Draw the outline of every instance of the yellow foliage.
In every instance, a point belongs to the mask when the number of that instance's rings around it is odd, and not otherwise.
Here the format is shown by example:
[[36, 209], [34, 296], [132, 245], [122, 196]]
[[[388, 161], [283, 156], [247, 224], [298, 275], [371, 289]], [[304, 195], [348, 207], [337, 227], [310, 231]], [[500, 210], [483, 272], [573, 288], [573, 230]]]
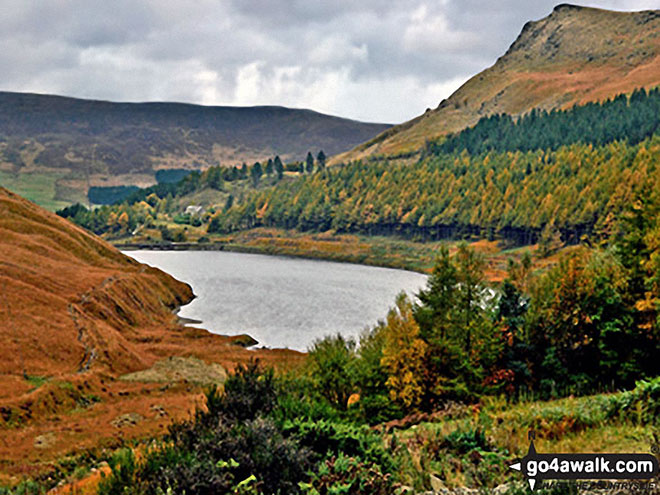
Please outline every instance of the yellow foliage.
[[107, 226], [111, 227], [115, 225], [117, 222], [117, 215], [115, 212], [111, 212], [108, 217], [107, 224]]
[[413, 305], [403, 292], [397, 299], [396, 306], [388, 313], [386, 325], [383, 329], [385, 342], [381, 364], [387, 371], [388, 377], [386, 384], [390, 390], [391, 399], [400, 401], [406, 407], [419, 405], [423, 394], [424, 361], [429, 347], [419, 336], [419, 327], [413, 316]]
[[267, 211], [269, 203], [266, 201], [261, 208], [258, 209], [256, 213], [256, 217], [259, 219], [263, 219]]
[[126, 212], [122, 212], [117, 221], [122, 228], [126, 228], [129, 222], [129, 218], [127, 213]]

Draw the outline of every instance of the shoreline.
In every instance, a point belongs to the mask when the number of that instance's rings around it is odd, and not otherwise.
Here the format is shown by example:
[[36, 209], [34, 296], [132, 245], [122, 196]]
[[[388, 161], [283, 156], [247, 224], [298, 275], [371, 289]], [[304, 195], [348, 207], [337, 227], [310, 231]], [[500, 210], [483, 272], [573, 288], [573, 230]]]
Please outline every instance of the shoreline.
[[[205, 323], [201, 320], [180, 316], [179, 313], [183, 307], [191, 303], [197, 296], [193, 293], [191, 299], [184, 304], [177, 306], [172, 309], [172, 313], [176, 318], [176, 323], [182, 328], [201, 330], [211, 335], [217, 335], [229, 339], [231, 344], [239, 346], [252, 351], [262, 349], [269, 350], [272, 349], [263, 345], [261, 348], [257, 348], [259, 342], [250, 335], [246, 333], [232, 335], [215, 333], [206, 328], [198, 327], [191, 327], [187, 325], [202, 325]], [[286, 350], [289, 348], [271, 348], [276, 350]]]
[[121, 251], [147, 250], [152, 251], [223, 251], [250, 254], [260, 254], [264, 255], [345, 263], [402, 270], [428, 275], [428, 270], [415, 265], [399, 261], [375, 260], [363, 254], [338, 253], [332, 254], [315, 250], [299, 251], [270, 245], [258, 246], [219, 241], [201, 243], [193, 242], [173, 242], [151, 243], [140, 242], [126, 243], [109, 241], [113, 246]]

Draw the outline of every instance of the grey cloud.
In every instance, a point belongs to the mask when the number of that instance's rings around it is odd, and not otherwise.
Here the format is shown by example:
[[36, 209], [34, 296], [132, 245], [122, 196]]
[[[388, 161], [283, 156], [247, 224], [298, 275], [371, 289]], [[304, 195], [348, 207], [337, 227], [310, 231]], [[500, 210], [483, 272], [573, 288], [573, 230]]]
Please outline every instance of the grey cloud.
[[231, 0], [231, 4], [234, 10], [262, 27], [267, 27], [271, 29], [287, 29], [291, 26], [314, 25], [321, 27], [338, 19], [345, 19], [362, 12], [369, 12], [379, 16], [385, 16], [394, 9], [407, 8], [408, 2], [384, 2], [377, 0], [363, 0], [357, 2], [353, 0]]
[[[65, 0], [46, 2], [35, 0], [8, 0], [0, 24], [0, 88], [7, 90], [52, 92], [83, 97], [135, 101], [155, 99], [185, 101], [209, 104], [276, 104], [309, 108], [364, 120], [398, 122], [415, 116], [428, 107], [433, 107], [469, 76], [493, 64], [514, 40], [525, 22], [547, 16], [557, 2], [517, 0], [409, 0], [396, 2], [340, 0], [156, 0]], [[657, 0], [591, 0], [588, 5], [625, 10], [657, 7]]]

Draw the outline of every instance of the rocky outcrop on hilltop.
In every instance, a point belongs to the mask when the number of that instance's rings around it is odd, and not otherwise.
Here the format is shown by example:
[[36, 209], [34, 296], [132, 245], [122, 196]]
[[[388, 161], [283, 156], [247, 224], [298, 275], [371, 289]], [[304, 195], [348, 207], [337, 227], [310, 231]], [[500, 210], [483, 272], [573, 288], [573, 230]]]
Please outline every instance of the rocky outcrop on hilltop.
[[660, 10], [633, 12], [617, 12], [565, 4], [556, 6], [550, 15], [540, 20], [527, 23], [509, 49], [489, 68], [476, 75], [435, 108], [412, 120], [392, 128], [349, 152], [334, 157], [333, 162], [348, 161], [376, 155], [393, 155], [412, 152], [421, 148], [426, 141], [475, 124], [482, 117], [499, 113], [518, 115], [535, 108], [547, 109], [564, 108], [593, 101], [599, 101], [640, 88], [651, 88], [660, 84]]

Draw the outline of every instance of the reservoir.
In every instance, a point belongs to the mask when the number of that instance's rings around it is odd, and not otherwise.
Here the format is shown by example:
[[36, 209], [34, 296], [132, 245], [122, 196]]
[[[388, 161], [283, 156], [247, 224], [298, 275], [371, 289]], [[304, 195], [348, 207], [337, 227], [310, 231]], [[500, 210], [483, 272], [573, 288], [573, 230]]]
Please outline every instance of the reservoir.
[[222, 335], [248, 334], [259, 342], [257, 346], [289, 348], [304, 351], [316, 340], [327, 335], [339, 333], [346, 337], [358, 337], [363, 329], [373, 327], [379, 319], [384, 320], [398, 293], [404, 291], [412, 295], [425, 285], [427, 276], [408, 271], [352, 264], [284, 257], [216, 251], [143, 251], [124, 252], [136, 260], [158, 268], [191, 285], [197, 297], [189, 304], [181, 308], [179, 316], [201, 321], [197, 326]]

